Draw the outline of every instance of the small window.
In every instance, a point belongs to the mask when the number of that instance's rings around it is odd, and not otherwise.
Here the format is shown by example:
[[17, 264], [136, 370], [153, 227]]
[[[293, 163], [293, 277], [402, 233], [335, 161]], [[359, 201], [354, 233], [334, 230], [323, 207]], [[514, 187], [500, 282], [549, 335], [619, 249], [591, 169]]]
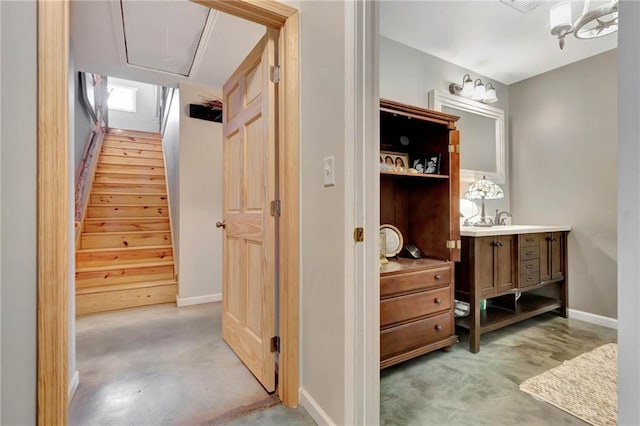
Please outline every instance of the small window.
[[136, 112], [137, 108], [137, 88], [132, 87], [108, 84], [109, 97], [108, 98], [108, 105], [109, 109], [127, 112]]

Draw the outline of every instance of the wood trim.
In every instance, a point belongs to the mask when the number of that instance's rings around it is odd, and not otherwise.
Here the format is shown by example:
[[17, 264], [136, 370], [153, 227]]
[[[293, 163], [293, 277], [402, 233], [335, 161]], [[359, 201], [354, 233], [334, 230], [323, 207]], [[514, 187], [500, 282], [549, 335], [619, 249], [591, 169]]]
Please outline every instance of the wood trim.
[[426, 116], [430, 121], [434, 121], [443, 124], [447, 124], [451, 130], [455, 130], [455, 123], [459, 118], [459, 117], [433, 110], [408, 105], [395, 101], [387, 99], [380, 99], [380, 107], [381, 111], [386, 111], [396, 113], [403, 113], [408, 116], [424, 120]]
[[282, 202], [282, 214], [280, 222], [280, 256], [279, 260], [280, 278], [280, 313], [279, 333], [282, 341], [279, 363], [279, 378], [278, 395], [286, 406], [298, 406], [299, 390], [299, 272], [300, 257], [299, 236], [299, 60], [299, 14], [296, 12], [287, 19], [280, 33], [281, 81], [279, 89], [279, 123], [278, 142], [280, 178], [279, 183], [279, 195]]
[[257, 23], [271, 28], [278, 29], [284, 28], [288, 18], [297, 13], [296, 9], [278, 1], [270, 0], [192, 0], [194, 2], [231, 15]]
[[82, 161], [80, 172], [76, 181], [75, 190], [75, 237], [76, 249], [80, 247], [80, 238], [87, 213], [87, 208], [93, 188], [99, 156], [101, 155], [101, 151], [105, 134], [103, 129], [100, 125], [96, 125], [95, 133], [90, 142], [85, 153], [85, 157]]
[[38, 260], [37, 268], [38, 280], [38, 298], [37, 313], [38, 335], [37, 364], [37, 425], [63, 425], [67, 423], [68, 371], [68, 243], [70, 231], [68, 227], [69, 210], [68, 171], [68, 91], [69, 31], [69, 0], [48, 1], [40, 0], [38, 6], [38, 129], [37, 137], [38, 153], [37, 171], [38, 175], [38, 228], [37, 232]]

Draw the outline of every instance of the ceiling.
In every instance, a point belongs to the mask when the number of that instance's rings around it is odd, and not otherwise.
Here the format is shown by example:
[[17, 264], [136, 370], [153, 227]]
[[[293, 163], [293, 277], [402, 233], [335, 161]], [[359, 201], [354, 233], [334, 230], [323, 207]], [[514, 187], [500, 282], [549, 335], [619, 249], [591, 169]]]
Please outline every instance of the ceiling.
[[107, 1], [71, 1], [71, 38], [75, 69], [154, 84], [174, 86], [182, 82], [197, 83], [219, 89], [265, 33], [265, 27], [198, 5], [187, 0], [142, 1], [138, 0], [111, 0]]
[[[479, 73], [504, 84], [511, 84], [536, 75], [577, 61], [617, 47], [617, 33], [591, 40], [579, 40], [571, 35], [567, 37], [564, 50], [559, 49], [557, 39], [549, 34], [549, 11], [555, 1], [546, 1], [531, 12], [524, 14], [496, 0], [478, 1], [382, 1], [380, 5], [380, 31], [381, 35]], [[572, 5], [575, 19], [582, 10], [583, 1], [573, 1]]]
[[[138, 0], [71, 1], [71, 37], [76, 71], [85, 71], [156, 84], [175, 86], [180, 82], [194, 82], [219, 89], [265, 32], [265, 27], [183, 0], [142, 1]], [[539, 1], [540, 6], [525, 15], [497, 0], [475, 1], [386, 1], [380, 4], [380, 33], [384, 36], [476, 72], [503, 83], [510, 84], [614, 48], [617, 44], [617, 33], [594, 40], [579, 40], [569, 35], [564, 50], [558, 48], [557, 39], [549, 34], [549, 10], [554, 1]], [[575, 1], [573, 9], [576, 18], [582, 7], [582, 1]]]

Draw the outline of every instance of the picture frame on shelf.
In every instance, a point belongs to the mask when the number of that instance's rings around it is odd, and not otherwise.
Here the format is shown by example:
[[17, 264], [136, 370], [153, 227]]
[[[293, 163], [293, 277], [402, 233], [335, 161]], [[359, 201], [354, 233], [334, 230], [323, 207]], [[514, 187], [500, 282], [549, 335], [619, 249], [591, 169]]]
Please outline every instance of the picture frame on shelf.
[[424, 174], [440, 174], [441, 154], [436, 153], [434, 154], [430, 154], [425, 158], [424, 162], [425, 166], [424, 170]]
[[380, 166], [381, 170], [395, 171], [399, 172], [403, 172], [408, 171], [409, 167], [410, 167], [409, 162], [408, 153], [403, 153], [387, 151], [380, 151]]

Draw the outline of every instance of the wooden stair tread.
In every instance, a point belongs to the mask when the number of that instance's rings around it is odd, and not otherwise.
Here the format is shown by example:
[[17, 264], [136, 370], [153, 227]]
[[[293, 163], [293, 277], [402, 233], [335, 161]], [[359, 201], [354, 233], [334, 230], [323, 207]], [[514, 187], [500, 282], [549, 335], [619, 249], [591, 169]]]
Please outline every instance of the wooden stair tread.
[[125, 250], [127, 251], [142, 250], [165, 249], [172, 249], [172, 245], [151, 245], [147, 246], [124, 247], [112, 248], [100, 248], [78, 249], [76, 253], [86, 253], [107, 252], [121, 251]]
[[89, 194], [94, 195], [113, 195], [136, 196], [148, 196], [150, 195], [155, 196], [162, 195], [166, 195], [166, 190], [162, 193], [155, 193], [151, 194], [146, 192], [125, 192], [109, 191], [95, 190], [97, 191], [93, 191]]
[[101, 232], [83, 232], [82, 235], [85, 236], [99, 236], [122, 235], [136, 235], [154, 233], [167, 233], [171, 231], [168, 229], [166, 230], [153, 230], [131, 231], [123, 231]]
[[143, 282], [129, 283], [123, 283], [90, 287], [80, 289], [76, 289], [76, 295], [90, 294], [115, 291], [128, 290], [143, 288], [166, 286], [177, 285], [179, 281], [171, 279], [173, 280], [160, 280]]
[[171, 260], [169, 261], [161, 261], [139, 262], [123, 262], [113, 261], [108, 265], [93, 266], [81, 267], [76, 267], [76, 273], [107, 271], [115, 269], [129, 269], [142, 268], [166, 266], [173, 266], [175, 261]]
[[132, 179], [130, 180], [120, 180], [112, 182], [95, 182], [101, 185], [146, 185], [150, 186], [152, 185], [165, 187], [165, 181], [148, 181], [142, 180]]
[[[108, 205], [98, 204], [89, 204], [86, 206], [91, 207], [103, 207], [101, 208], [107, 207], [111, 208], [118, 207], [166, 207], [167, 205], [166, 203], [156, 204], [158, 203], [155, 203], [151, 204], [143, 204], [145, 205], [137, 204], [112, 204]], [[96, 219], [95, 217], [91, 219]]]
[[112, 221], [114, 222], [127, 221], [152, 222], [160, 220], [168, 221], [169, 218], [139, 217], [135, 217], [131, 216], [132, 217], [113, 218], [115, 217], [97, 218], [86, 218], [84, 222], [102, 222], [100, 221], [108, 222]]

